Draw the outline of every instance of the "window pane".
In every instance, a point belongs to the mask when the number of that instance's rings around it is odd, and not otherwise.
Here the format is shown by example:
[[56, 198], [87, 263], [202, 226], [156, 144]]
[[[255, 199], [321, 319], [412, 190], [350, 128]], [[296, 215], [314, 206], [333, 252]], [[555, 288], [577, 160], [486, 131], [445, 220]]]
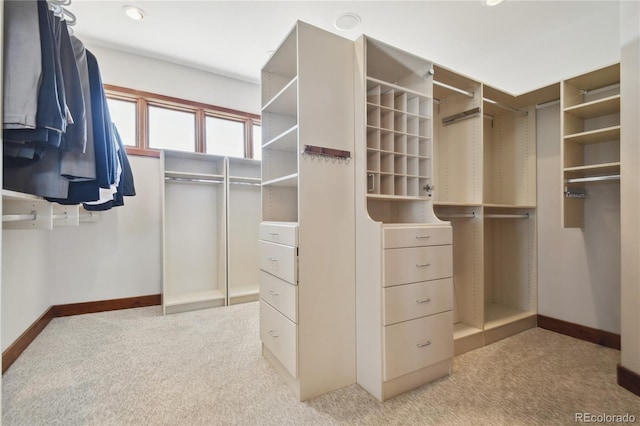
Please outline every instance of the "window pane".
[[235, 121], [207, 116], [205, 120], [206, 124], [205, 135], [206, 133], [206, 153], [213, 154], [237, 157], [245, 157], [244, 140], [244, 122]]
[[262, 143], [261, 126], [254, 123], [252, 130], [253, 130], [253, 139], [252, 143], [253, 149], [253, 158], [256, 159], [261, 160], [261, 153], [262, 155], [261, 147]]
[[180, 111], [154, 106], [149, 106], [148, 110], [149, 114], [149, 144], [150, 148], [161, 149], [168, 149], [195, 152], [195, 113]]
[[127, 101], [107, 98], [107, 101], [110, 115], [112, 121], [116, 126], [124, 145], [131, 146], [137, 146], [136, 129], [136, 103], [131, 101]]

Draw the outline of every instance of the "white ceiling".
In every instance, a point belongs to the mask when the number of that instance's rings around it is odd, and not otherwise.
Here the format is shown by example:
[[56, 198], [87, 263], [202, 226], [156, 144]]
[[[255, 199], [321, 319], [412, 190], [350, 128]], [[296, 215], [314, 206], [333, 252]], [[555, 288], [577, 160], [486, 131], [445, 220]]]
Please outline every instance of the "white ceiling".
[[[75, 34], [85, 42], [182, 64], [257, 83], [260, 77], [260, 69], [298, 19], [353, 40], [364, 34], [431, 60], [441, 65], [513, 94], [520, 94], [620, 60], [619, 2], [615, 0], [591, 1], [539, 1], [508, 0], [495, 7], [484, 7], [479, 0], [457, 1], [277, 1], [91, 0], [74, 0], [67, 8], [77, 16]], [[363, 20], [356, 30], [342, 32], [332, 26], [336, 17], [344, 12], [356, 12]], [[124, 4], [136, 5], [147, 13], [144, 21], [135, 22], [126, 17], [121, 9]]]

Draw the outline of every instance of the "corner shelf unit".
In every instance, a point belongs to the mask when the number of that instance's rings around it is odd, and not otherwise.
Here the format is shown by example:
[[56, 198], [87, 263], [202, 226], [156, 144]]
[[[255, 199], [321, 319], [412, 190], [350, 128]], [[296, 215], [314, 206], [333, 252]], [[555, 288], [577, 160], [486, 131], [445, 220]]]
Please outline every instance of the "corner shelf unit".
[[443, 67], [434, 65], [434, 209], [439, 218], [451, 221], [453, 232], [454, 341], [456, 354], [466, 352], [535, 326], [537, 310], [536, 247], [536, 136], [535, 103], [558, 99], [558, 88], [550, 87], [517, 98]]
[[618, 63], [604, 68], [566, 80], [561, 82], [562, 88], [561, 104], [562, 112], [561, 124], [563, 139], [561, 154], [563, 167], [562, 178], [562, 186], [564, 194], [563, 211], [563, 227], [584, 227], [584, 218], [585, 198], [589, 196], [588, 191], [598, 191], [602, 186], [611, 187], [611, 181], [619, 182], [620, 176], [620, 67]]
[[353, 42], [301, 22], [297, 23], [262, 69], [262, 218], [259, 241], [260, 289], [260, 333], [263, 355], [280, 374], [300, 401], [355, 383], [355, 355], [354, 224], [353, 189], [354, 169], [352, 160], [331, 153], [346, 153], [349, 158], [353, 150]]

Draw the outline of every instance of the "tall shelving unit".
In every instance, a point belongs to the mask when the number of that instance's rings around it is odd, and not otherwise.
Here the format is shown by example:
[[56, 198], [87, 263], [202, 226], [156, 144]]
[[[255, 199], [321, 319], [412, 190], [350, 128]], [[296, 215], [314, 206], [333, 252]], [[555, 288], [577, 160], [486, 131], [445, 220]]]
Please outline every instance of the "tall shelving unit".
[[356, 101], [360, 103], [356, 109], [356, 293], [357, 383], [379, 400], [385, 400], [450, 373], [453, 344], [451, 226], [434, 216], [432, 203], [433, 175], [432, 129], [433, 125], [432, 88], [432, 63], [428, 61], [363, 35], [356, 43]]
[[435, 187], [434, 206], [438, 216], [451, 222], [453, 231], [454, 344], [456, 354], [483, 346], [484, 312], [484, 230], [482, 217], [483, 187], [483, 146], [482, 87], [481, 83], [453, 72], [441, 66], [434, 65], [434, 181]]
[[227, 305], [259, 300], [259, 270], [255, 267], [258, 263], [259, 255], [258, 246], [259, 224], [261, 220], [261, 162], [257, 160], [231, 157], [227, 157], [227, 193], [226, 202], [227, 210], [226, 214], [227, 252]]
[[260, 226], [260, 331], [263, 353], [301, 401], [355, 382], [356, 368], [355, 359], [354, 216], [353, 161], [353, 42], [301, 22], [297, 23], [262, 69], [262, 222]]
[[163, 150], [160, 157], [162, 176], [161, 188], [163, 256], [163, 290], [162, 297], [163, 313], [166, 314], [225, 305], [227, 296], [226, 240], [225, 157], [177, 151]]
[[612, 190], [619, 191], [620, 167], [620, 68], [619, 63], [560, 82], [562, 89], [561, 103], [562, 107], [561, 125], [563, 138], [561, 154], [563, 169], [562, 173], [564, 194], [563, 211], [563, 225], [568, 228], [584, 226], [584, 212], [586, 200], [590, 192], [607, 191]]
[[558, 97], [552, 86], [519, 97], [515, 97], [442, 67], [435, 66], [434, 87], [435, 130], [434, 134], [435, 180], [435, 210], [438, 216], [452, 222], [454, 246], [454, 338], [456, 355], [474, 349], [534, 326], [537, 312], [536, 213], [535, 103]]

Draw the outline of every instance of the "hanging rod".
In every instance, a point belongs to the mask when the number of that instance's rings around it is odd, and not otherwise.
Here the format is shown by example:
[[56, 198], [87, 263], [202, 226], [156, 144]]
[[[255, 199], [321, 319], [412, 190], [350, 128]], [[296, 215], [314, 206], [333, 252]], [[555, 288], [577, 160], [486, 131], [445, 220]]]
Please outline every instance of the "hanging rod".
[[492, 218], [499, 219], [501, 218], [506, 219], [511, 219], [530, 218], [530, 214], [528, 213], [524, 213], [526, 214], [485, 214], [484, 217], [487, 218], [494, 219]]
[[483, 101], [487, 102], [509, 111], [520, 114], [523, 116], [528, 116], [528, 112], [526, 111], [522, 111], [508, 106], [487, 98], [483, 98]]
[[477, 217], [475, 212], [471, 212], [473, 213], [450, 214], [444, 213], [437, 213], [436, 215], [443, 218], [475, 218]]
[[445, 125], [453, 124], [453, 123], [470, 118], [480, 113], [480, 108], [476, 107], [466, 111], [446, 117], [442, 119], [442, 124]]
[[433, 84], [453, 91], [462, 94], [471, 98], [474, 98], [474, 94], [465, 90], [457, 88], [458, 87], [451, 86], [447, 84], [433, 80]]
[[56, 214], [52, 215], [52, 219], [58, 220], [59, 219], [67, 220], [69, 217], [68, 213], [66, 212], [65, 212], [61, 214]]
[[30, 212], [32, 213], [26, 214], [10, 214], [4, 215], [2, 216], [2, 220], [3, 222], [26, 221], [33, 221], [37, 219], [37, 212], [35, 211]]
[[224, 182], [220, 180], [209, 180], [205, 179], [189, 178], [173, 177], [167, 176], [166, 175], [165, 180], [168, 180], [182, 182], [187, 182], [204, 183], [217, 184], [221, 184]]
[[580, 92], [583, 96], [601, 93], [602, 92], [609, 91], [615, 89], [619, 89], [620, 87], [620, 83], [616, 83], [611, 85], [598, 88], [589, 90], [581, 89]]
[[589, 182], [604, 181], [613, 180], [617, 180], [621, 179], [619, 174], [615, 175], [612, 175], [596, 176], [577, 178], [566, 179], [564, 183], [574, 183]]
[[240, 185], [257, 186], [259, 187], [263, 185], [260, 183], [247, 182], [237, 181], [229, 181], [230, 184]]

